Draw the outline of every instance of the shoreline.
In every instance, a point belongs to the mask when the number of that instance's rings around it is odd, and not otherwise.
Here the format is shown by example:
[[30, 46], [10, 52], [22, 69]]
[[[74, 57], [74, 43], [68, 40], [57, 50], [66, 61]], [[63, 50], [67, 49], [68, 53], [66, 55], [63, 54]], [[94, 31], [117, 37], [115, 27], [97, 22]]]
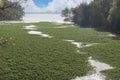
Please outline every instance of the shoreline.
[[51, 22], [60, 23], [65, 24], [63, 23], [68, 24], [72, 24], [72, 22], [66, 22], [64, 21], [64, 17], [61, 16], [61, 14], [26, 14], [23, 16], [24, 17], [20, 19], [22, 20], [15, 21], [15, 20], [1, 21], [0, 20], [0, 24], [3, 23], [32, 23], [45, 22]]
[[46, 21], [48, 20], [44, 21], [43, 20], [39, 21], [26, 21], [22, 20], [24, 21], [0, 21], [0, 24], [4, 24], [5, 22], [5, 24], [9, 23], [7, 24], [12, 23], [33, 23], [46, 22], [50, 22], [63, 24], [74, 24], [71, 22], [59, 21]]

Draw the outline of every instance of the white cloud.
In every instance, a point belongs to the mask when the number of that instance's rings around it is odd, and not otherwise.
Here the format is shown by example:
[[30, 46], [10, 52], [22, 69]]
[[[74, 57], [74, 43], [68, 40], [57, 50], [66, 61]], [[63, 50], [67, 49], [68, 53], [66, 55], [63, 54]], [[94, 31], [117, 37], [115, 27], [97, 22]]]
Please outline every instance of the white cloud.
[[[47, 7], [41, 8], [37, 7], [32, 0], [28, 0], [30, 1], [28, 2], [26, 7], [25, 8], [25, 12], [59, 12], [65, 8], [68, 7], [70, 8], [75, 7], [81, 3], [83, 1], [81, 0], [53, 0], [53, 1], [49, 3]], [[87, 0], [89, 1], [91, 0]]]

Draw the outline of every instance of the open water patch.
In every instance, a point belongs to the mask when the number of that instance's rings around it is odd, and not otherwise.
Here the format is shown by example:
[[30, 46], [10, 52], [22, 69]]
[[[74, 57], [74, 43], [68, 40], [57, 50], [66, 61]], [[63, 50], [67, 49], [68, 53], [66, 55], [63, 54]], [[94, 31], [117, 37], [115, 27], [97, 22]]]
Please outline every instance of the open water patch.
[[116, 35], [114, 34], [109, 34], [106, 36], [111, 37], [116, 37]]
[[64, 41], [71, 42], [71, 44], [77, 45], [75, 46], [78, 48], [88, 47], [91, 46], [95, 44], [99, 44], [97, 43], [87, 43], [89, 44], [85, 43], [77, 42], [73, 40], [66, 40]]
[[65, 28], [69, 28], [74, 26], [60, 26], [58, 27], [53, 27], [56, 28], [62, 29]]
[[28, 31], [28, 34], [39, 35], [43, 37], [53, 38], [51, 37], [53, 36], [49, 36], [48, 34], [43, 34], [42, 32], [38, 31]]
[[89, 60], [88, 60], [91, 65], [95, 68], [96, 73], [98, 73], [105, 70], [111, 69], [114, 68], [109, 65], [105, 63], [97, 61], [92, 59], [92, 57], [89, 57]]
[[88, 60], [88, 61], [93, 68], [94, 68], [95, 72], [91, 74], [89, 74], [86, 76], [81, 77], [77, 77], [74, 79], [71, 80], [105, 80], [106, 76], [105, 76], [99, 72], [110, 69], [112, 69], [114, 68], [109, 65], [105, 63], [100, 62], [93, 59], [91, 58], [93, 57], [89, 57]]
[[35, 25], [31, 25], [29, 26], [25, 26], [24, 28], [28, 30], [37, 30], [37, 27]]
[[38, 28], [34, 25], [29, 25], [31, 26], [26, 26], [23, 28], [29, 30], [28, 33], [29, 34], [35, 35], [39, 35], [43, 37], [51, 38], [53, 37], [47, 34], [44, 34], [44, 33], [40, 31], [36, 31], [37, 29]]
[[[94, 68], [94, 72], [93, 70], [92, 73], [87, 74], [86, 76], [81, 77], [77, 77], [74, 79], [70, 79], [73, 80], [105, 80], [106, 76], [105, 76], [101, 73], [100, 72], [105, 70], [112, 69], [114, 68], [109, 65], [105, 63], [97, 61], [93, 59], [91, 58], [93, 57], [89, 57], [88, 60], [89, 64]], [[99, 44], [97, 43], [89, 43], [89, 44], [73, 41], [75, 40], [64, 40], [70, 42], [72, 42], [70, 43], [76, 45], [77, 48], [80, 48], [92, 46], [95, 44]], [[77, 50], [77, 53], [86, 54], [86, 53], [81, 52], [83, 53], [81, 53], [80, 50]]]

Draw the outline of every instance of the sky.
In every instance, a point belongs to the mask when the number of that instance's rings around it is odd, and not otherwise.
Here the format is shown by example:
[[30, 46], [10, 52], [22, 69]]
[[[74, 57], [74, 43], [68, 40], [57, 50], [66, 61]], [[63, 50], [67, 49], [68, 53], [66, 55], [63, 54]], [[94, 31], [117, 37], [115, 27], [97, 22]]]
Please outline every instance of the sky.
[[[46, 12], [62, 12], [60, 11], [67, 7], [69, 8], [73, 8], [79, 5], [83, 0], [28, 0], [27, 4], [26, 2], [27, 5], [25, 7], [25, 12], [41, 12], [45, 13]], [[92, 0], [87, 0], [85, 1], [89, 2]]]

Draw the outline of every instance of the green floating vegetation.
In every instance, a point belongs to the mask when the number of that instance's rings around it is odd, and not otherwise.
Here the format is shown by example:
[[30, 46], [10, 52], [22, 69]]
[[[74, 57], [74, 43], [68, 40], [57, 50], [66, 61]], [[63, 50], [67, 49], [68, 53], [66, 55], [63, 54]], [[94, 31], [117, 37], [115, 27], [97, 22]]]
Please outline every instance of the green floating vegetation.
[[114, 69], [110, 70], [103, 71], [101, 72], [107, 76], [107, 80], [111, 80], [109, 79], [115, 80], [119, 80], [120, 78], [120, 48], [119, 50], [120, 45], [120, 41], [116, 40], [114, 41], [113, 41], [106, 43], [102, 43], [98, 45], [93, 46], [80, 49], [81, 51], [86, 52], [90, 55], [94, 57], [93, 58], [106, 63], [112, 66], [113, 68]]
[[[106, 36], [110, 33], [106, 32], [98, 32], [91, 28], [80, 28], [76, 26], [69, 25], [65, 25], [63, 24], [59, 25], [55, 23], [42, 22], [40, 23], [31, 23], [17, 24], [1, 25], [0, 28], [0, 37], [2, 37], [6, 39], [12, 38], [12, 44], [8, 45], [5, 47], [0, 46], [0, 80], [68, 80], [73, 79], [77, 76], [85, 76], [88, 72], [92, 70], [92, 69], [88, 62], [88, 58], [89, 56], [93, 56], [93, 58], [111, 65], [112, 66], [116, 68], [112, 70], [108, 70], [101, 72], [106, 75], [107, 75], [107, 77], [112, 79], [115, 80], [119, 79], [120, 75], [119, 69], [120, 65], [119, 59], [120, 57], [119, 55], [120, 51], [119, 49], [120, 45], [120, 41], [118, 40], [111, 40], [113, 39]], [[37, 30], [50, 35], [54, 37], [52, 38], [45, 38], [41, 36], [37, 35], [31, 35], [26, 32], [29, 31], [24, 29], [24, 26], [28, 26], [30, 25], [35, 25], [37, 26]], [[69, 43], [69, 42], [63, 40], [63, 39], [74, 40], [78, 42], [93, 43], [100, 43], [100, 44], [92, 46], [92, 47], [81, 48], [80, 51], [82, 52], [78, 53], [77, 52], [78, 48], [74, 45]], [[59, 29], [60, 28], [53, 28], [55, 27], [59, 27], [62, 26], [68, 26], [67, 28], [63, 28]], [[83, 52], [87, 54], [82, 54]]]
[[[4, 25], [0, 26], [0, 36], [7, 37], [11, 37], [13, 38], [14, 46], [12, 45], [7, 45], [7, 47], [4, 47], [0, 46], [0, 64], [1, 62], [0, 69], [0, 80], [69, 80], [76, 77], [77, 76], [84, 76], [90, 70], [90, 66], [88, 64], [87, 59], [88, 55], [82, 55], [77, 53], [76, 51], [76, 47], [73, 45], [69, 43], [59, 39], [55, 38], [50, 38], [52, 39], [42, 37], [38, 35], [29, 35], [27, 32], [28, 30], [23, 29], [23, 26], [28, 25], [32, 25], [30, 24], [12, 24], [8, 25]], [[42, 22], [41, 24], [43, 24]]]

